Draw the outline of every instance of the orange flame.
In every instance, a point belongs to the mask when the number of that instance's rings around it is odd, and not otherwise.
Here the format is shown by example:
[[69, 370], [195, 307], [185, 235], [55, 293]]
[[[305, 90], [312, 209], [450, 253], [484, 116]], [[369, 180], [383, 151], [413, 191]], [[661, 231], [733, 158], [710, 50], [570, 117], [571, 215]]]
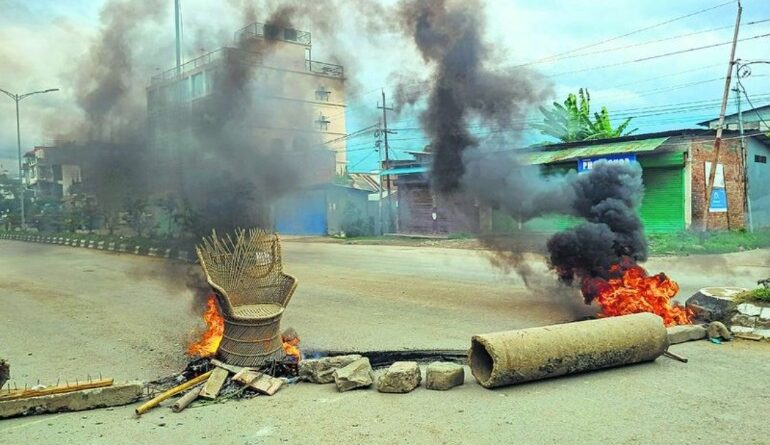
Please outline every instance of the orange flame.
[[198, 341], [192, 343], [188, 346], [187, 353], [190, 356], [207, 357], [216, 353], [222, 338], [224, 329], [224, 320], [220, 313], [216, 302], [216, 298], [214, 294], [208, 295], [207, 308], [202, 317], [207, 326], [206, 330]]
[[610, 272], [617, 277], [606, 280], [602, 278], [586, 278], [583, 283], [583, 295], [592, 297], [601, 307], [600, 317], [616, 316], [644, 312], [650, 312], [662, 317], [666, 326], [689, 324], [691, 315], [688, 310], [677, 303], [672, 303], [671, 299], [679, 292], [679, 285], [662, 273], [650, 276], [644, 268], [638, 265], [618, 265], [611, 267]]
[[299, 347], [300, 338], [294, 329], [288, 328], [282, 335], [282, 343], [283, 349], [288, 359], [287, 361], [295, 363], [299, 363], [301, 359], [301, 351]]

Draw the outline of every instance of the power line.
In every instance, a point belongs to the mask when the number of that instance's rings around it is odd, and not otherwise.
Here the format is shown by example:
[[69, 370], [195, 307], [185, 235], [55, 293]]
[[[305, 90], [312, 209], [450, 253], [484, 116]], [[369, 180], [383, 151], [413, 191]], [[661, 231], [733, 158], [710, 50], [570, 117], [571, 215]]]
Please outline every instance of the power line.
[[[726, 25], [728, 26], [723, 26], [666, 37], [632, 44], [605, 49], [584, 53], [567, 55], [562, 57], [550, 59], [547, 61], [540, 63], [551, 63], [563, 60], [583, 57], [611, 52], [659, 43], [693, 36], [721, 30], [733, 28], [733, 25]], [[770, 22], [770, 18], [746, 23], [744, 26], [754, 25], [763, 23]]]
[[603, 44], [622, 39], [626, 37], [653, 29], [681, 20], [700, 14], [722, 7], [731, 4], [736, 3], [737, 0], [733, 0], [703, 9], [681, 16], [658, 23], [620, 35], [577, 48], [567, 51], [549, 56], [533, 61], [516, 66], [521, 67], [528, 66], [550, 60], [550, 59], [581, 51], [587, 49], [599, 46]]
[[[574, 74], [619, 66], [636, 63], [682, 54], [708, 49], [714, 48], [727, 45], [731, 45], [734, 41], [727, 41], [718, 43], [669, 52], [615, 63], [597, 66], [549, 75], [549, 77], [557, 77], [569, 74]], [[764, 38], [770, 36], [770, 33], [767, 33], [736, 40], [740, 42]]]

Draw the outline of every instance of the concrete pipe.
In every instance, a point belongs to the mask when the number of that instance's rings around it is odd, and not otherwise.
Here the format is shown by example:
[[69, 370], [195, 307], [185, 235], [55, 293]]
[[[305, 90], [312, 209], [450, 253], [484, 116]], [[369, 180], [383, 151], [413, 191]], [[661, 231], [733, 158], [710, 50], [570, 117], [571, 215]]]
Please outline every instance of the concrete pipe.
[[629, 315], [512, 331], [473, 336], [469, 360], [473, 376], [483, 387], [490, 388], [622, 365], [654, 360], [666, 351], [668, 344], [667, 332], [661, 317], [650, 313], [642, 313]]

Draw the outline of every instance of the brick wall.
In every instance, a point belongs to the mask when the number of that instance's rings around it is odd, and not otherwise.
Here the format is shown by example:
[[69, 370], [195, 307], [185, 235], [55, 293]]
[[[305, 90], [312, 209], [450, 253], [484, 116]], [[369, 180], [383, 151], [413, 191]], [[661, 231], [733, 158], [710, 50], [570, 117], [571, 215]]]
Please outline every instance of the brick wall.
[[[744, 196], [742, 161], [740, 147], [740, 139], [724, 139], [720, 154], [719, 163], [723, 165], [724, 170], [728, 212], [724, 213], [709, 213], [708, 228], [712, 230], [740, 229], [745, 227]], [[702, 213], [705, 203], [705, 184], [707, 180], [705, 176], [705, 162], [714, 162], [714, 144], [713, 139], [693, 140], [690, 146], [692, 169], [692, 228], [698, 228], [702, 226]]]

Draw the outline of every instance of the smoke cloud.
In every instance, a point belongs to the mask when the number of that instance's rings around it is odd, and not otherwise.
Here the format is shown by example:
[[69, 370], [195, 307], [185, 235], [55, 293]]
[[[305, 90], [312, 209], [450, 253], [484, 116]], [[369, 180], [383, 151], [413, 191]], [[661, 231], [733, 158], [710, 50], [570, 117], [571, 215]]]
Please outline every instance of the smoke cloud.
[[[531, 71], [501, 68], [484, 40], [483, 4], [479, 1], [457, 2], [450, 0], [403, 0], [400, 5], [401, 28], [413, 40], [425, 61], [431, 64], [434, 70], [426, 109], [421, 116], [421, 122], [431, 141], [430, 148], [434, 154], [431, 176], [435, 193], [464, 200], [466, 209], [475, 204], [489, 206], [510, 216], [521, 224], [533, 218], [551, 214], [565, 214], [582, 218], [584, 222], [576, 227], [556, 234], [548, 240], [549, 264], [564, 284], [571, 284], [577, 278], [608, 277], [614, 264], [643, 261], [647, 258], [647, 246], [641, 221], [636, 211], [643, 195], [640, 167], [633, 165], [621, 165], [597, 162], [587, 174], [544, 175], [539, 167], [530, 165], [515, 151], [509, 148], [530, 106], [545, 100], [549, 92], [548, 83]], [[529, 287], [535, 273], [524, 258], [520, 246], [505, 237], [481, 236], [480, 241], [494, 252], [491, 262], [500, 268], [517, 270]], [[401, 106], [414, 105], [420, 98], [420, 92], [410, 94], [408, 87], [402, 86], [398, 91]], [[471, 131], [472, 124], [487, 131], [484, 138]], [[587, 304], [594, 297], [589, 292], [584, 292]]]

